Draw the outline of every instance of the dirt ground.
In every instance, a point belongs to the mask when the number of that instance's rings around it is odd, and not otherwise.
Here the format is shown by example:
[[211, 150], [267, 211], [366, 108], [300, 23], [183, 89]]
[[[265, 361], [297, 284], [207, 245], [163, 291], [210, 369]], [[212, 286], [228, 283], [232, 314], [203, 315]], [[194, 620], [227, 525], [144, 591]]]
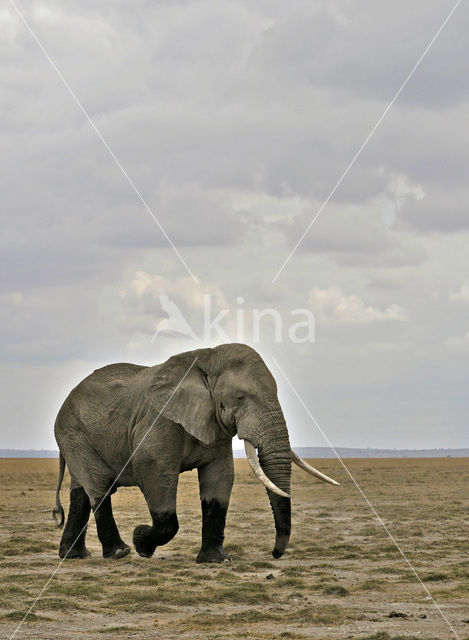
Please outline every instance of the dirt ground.
[[[6, 459], [0, 460], [0, 626], [2, 637], [9, 638], [54, 571], [55, 575], [14, 638], [240, 638], [263, 639], [298, 638], [327, 639], [358, 638], [372, 640], [469, 638], [469, 459], [446, 459], [358, 459], [345, 462], [427, 588], [431, 598], [420, 583], [337, 460], [316, 460], [313, 465], [340, 481], [341, 487], [326, 485], [295, 469], [293, 480], [293, 522], [291, 543], [285, 556], [275, 561], [271, 555], [274, 537], [273, 520], [265, 493], [244, 460], [236, 460], [236, 480], [227, 521], [226, 546], [233, 558], [230, 565], [197, 565], [194, 560], [199, 547], [201, 523], [196, 472], [185, 473], [180, 478], [178, 515], [180, 523], [179, 535], [166, 546], [158, 548], [152, 560], [140, 558], [135, 551], [122, 560], [102, 559], [93, 520], [90, 524], [87, 542], [92, 558], [60, 562], [57, 552], [61, 532], [54, 528], [50, 513], [53, 506], [58, 460]], [[135, 525], [150, 522], [143, 498], [137, 489], [120, 489], [113, 498], [115, 514], [123, 539], [130, 543]], [[61, 498], [68, 508], [67, 480]]]

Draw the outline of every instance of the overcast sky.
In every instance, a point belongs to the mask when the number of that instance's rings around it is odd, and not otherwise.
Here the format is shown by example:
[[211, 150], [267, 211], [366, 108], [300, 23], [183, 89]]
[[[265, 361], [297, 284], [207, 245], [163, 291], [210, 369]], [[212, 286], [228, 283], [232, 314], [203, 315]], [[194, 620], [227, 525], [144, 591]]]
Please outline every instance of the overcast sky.
[[[0, 7], [1, 249], [2, 261], [1, 448], [55, 448], [52, 423], [69, 390], [95, 368], [113, 362], [159, 363], [174, 353], [217, 343], [216, 336], [203, 340], [203, 294], [210, 294], [213, 314], [229, 310], [221, 323], [230, 340], [238, 340], [240, 317], [244, 318], [245, 339], [261, 352], [277, 380], [293, 445], [326, 445], [275, 366], [273, 355], [334, 445], [367, 447], [468, 447], [469, 311], [469, 83], [467, 75], [469, 12], [466, 2], [460, 5], [275, 283], [271, 281], [455, 3], [443, 0], [379, 2], [253, 0], [54, 2], [17, 2], [33, 30], [200, 283], [195, 283], [9, 3]], [[294, 309], [305, 308], [315, 314], [315, 342], [294, 343], [287, 337]], [[166, 294], [201, 340], [166, 329], [160, 294]], [[282, 343], [275, 343], [273, 328], [265, 317], [260, 342], [253, 342], [252, 311], [277, 309], [282, 321]]]

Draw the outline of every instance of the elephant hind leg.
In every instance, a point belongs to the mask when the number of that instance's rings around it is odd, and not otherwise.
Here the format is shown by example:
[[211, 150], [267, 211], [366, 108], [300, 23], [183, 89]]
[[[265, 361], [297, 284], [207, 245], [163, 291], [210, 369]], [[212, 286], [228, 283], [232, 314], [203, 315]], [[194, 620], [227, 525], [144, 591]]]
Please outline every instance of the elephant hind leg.
[[91, 556], [85, 545], [85, 541], [90, 512], [90, 502], [87, 494], [81, 486], [76, 486], [70, 490], [70, 506], [67, 521], [62, 536], [59, 549], [59, 555], [61, 559], [84, 558]]
[[97, 527], [98, 537], [102, 545], [103, 557], [108, 558], [120, 558], [124, 557], [130, 553], [130, 548], [121, 538], [112, 512], [111, 495], [108, 495], [103, 499], [96, 501], [96, 507], [93, 508]]

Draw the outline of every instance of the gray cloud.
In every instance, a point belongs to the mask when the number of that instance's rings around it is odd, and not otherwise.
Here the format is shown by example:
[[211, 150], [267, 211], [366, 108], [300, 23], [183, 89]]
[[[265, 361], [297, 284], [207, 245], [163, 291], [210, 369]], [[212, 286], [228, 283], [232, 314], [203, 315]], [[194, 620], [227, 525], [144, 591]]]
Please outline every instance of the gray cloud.
[[426, 232], [454, 232], [460, 230], [467, 230], [469, 226], [469, 191], [463, 187], [453, 189], [449, 199], [447, 191], [430, 184], [426, 188], [426, 199], [406, 202], [399, 213], [399, 219], [406, 226]]
[[[410, 10], [405, 2], [400, 1], [387, 6], [382, 3], [355, 3], [351, 5], [344, 2], [305, 4], [296, 7], [276, 21], [264, 34], [262, 40], [253, 51], [252, 62], [277, 79], [323, 87], [336, 91], [337, 100], [347, 93], [370, 99], [389, 100], [400, 86], [452, 8], [433, 1]], [[464, 36], [469, 15], [467, 7], [461, 6], [418, 71], [415, 79], [402, 96], [401, 102], [406, 104], [439, 107], [467, 99], [468, 87], [461, 80], [468, 51], [468, 46]]]
[[[2, 98], [0, 102], [2, 223], [1, 319], [4, 347], [1, 352], [3, 447], [51, 446], [54, 414], [68, 389], [93, 368], [113, 361], [158, 362], [176, 351], [198, 346], [184, 336], [164, 335], [150, 343], [157, 322], [165, 317], [158, 295], [166, 290], [200, 331], [200, 295], [213, 291], [220, 305], [236, 310], [241, 295], [244, 309], [272, 307], [287, 317], [292, 309], [309, 305], [309, 291], [332, 292], [333, 313], [322, 307], [315, 345], [274, 344], [268, 330], [258, 346], [268, 361], [272, 354], [280, 361], [332, 439], [337, 445], [390, 446], [467, 446], [467, 306], [449, 295], [468, 286], [466, 193], [468, 150], [466, 119], [468, 88], [465, 76], [467, 8], [462, 4], [274, 286], [270, 281], [450, 9], [435, 1], [416, 5], [331, 2], [157, 2], [48, 2], [24, 8], [27, 19], [202, 285], [197, 288], [15, 14], [5, 7], [0, 13]], [[323, 444], [284, 385], [280, 384], [294, 444]], [[353, 322], [336, 321], [344, 306]], [[148, 282], [140, 294], [134, 282]]]

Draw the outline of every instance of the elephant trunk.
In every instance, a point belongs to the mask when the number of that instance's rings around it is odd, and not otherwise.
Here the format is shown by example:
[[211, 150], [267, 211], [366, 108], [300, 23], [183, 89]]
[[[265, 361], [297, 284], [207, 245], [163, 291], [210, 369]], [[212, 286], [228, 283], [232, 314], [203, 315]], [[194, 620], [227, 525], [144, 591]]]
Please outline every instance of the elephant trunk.
[[[288, 446], [284, 446], [280, 449], [269, 451], [270, 447], [259, 447], [259, 460], [262, 468], [267, 477], [279, 488], [290, 496], [291, 462], [291, 457], [289, 445]], [[272, 554], [274, 558], [280, 558], [286, 550], [289, 541], [291, 529], [291, 498], [279, 495], [268, 488], [267, 492], [271, 506], [274, 518], [276, 534], [276, 538], [274, 547]]]
[[[252, 414], [249, 420], [243, 421], [238, 425], [238, 437], [245, 439], [246, 452], [253, 471], [266, 487], [274, 518], [276, 533], [276, 540], [272, 555], [276, 558], [281, 557], [285, 551], [289, 541], [291, 529], [291, 510], [290, 489], [292, 458], [287, 429], [281, 409], [277, 402], [253, 419]], [[258, 448], [257, 461], [254, 447]]]

